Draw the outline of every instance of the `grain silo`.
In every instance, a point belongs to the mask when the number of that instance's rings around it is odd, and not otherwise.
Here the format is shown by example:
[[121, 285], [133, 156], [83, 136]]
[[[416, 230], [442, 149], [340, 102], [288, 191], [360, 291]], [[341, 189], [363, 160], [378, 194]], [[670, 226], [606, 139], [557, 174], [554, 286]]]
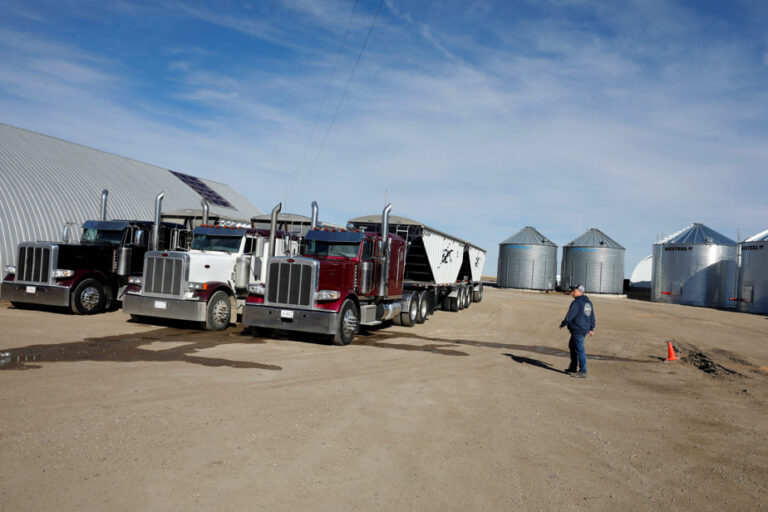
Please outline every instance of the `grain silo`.
[[500, 243], [497, 279], [498, 286], [504, 288], [515, 288], [539, 290], [554, 290], [556, 283], [557, 246], [534, 228], [529, 226], [524, 228]]
[[587, 293], [621, 294], [623, 290], [625, 248], [599, 230], [592, 228], [568, 244], [563, 247], [563, 257], [561, 271], [561, 285], [563, 289], [576, 285], [583, 285]]
[[651, 301], [709, 307], [734, 308], [736, 303], [730, 299], [735, 296], [737, 273], [737, 243], [703, 224], [695, 223], [654, 244]]
[[739, 269], [738, 304], [739, 311], [761, 314], [768, 314], [768, 229], [740, 243], [741, 259], [741, 264]]

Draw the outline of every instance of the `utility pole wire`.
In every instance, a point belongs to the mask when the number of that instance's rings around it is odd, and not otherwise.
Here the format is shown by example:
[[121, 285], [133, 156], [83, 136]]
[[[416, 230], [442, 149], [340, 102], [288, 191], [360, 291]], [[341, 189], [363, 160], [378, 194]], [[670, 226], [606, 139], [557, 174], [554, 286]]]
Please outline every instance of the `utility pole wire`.
[[297, 199], [301, 197], [311, 175], [317, 163], [339, 112], [342, 104], [347, 94], [350, 84], [362, 57], [373, 29], [382, 7], [384, 0], [380, 0], [377, 10], [369, 28], [368, 32], [354, 66], [351, 72], [342, 95], [338, 103], [335, 111], [321, 144], [315, 159], [311, 167], [308, 172]]
[[304, 165], [308, 151], [315, 136], [316, 130], [324, 108], [329, 91], [334, 81], [340, 58], [350, 31], [352, 21], [359, 1], [355, 0], [352, 11], [350, 15], [344, 36], [338, 50], [331, 76], [325, 90], [320, 107], [314, 122], [310, 137], [306, 145], [298, 168], [291, 181], [292, 185], [300, 178]]

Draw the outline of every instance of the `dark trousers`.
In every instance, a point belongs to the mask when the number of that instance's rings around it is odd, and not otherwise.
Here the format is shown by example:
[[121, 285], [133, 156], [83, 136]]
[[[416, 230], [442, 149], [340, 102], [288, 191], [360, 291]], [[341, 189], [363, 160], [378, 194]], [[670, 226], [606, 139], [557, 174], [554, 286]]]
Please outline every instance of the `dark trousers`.
[[577, 333], [572, 333], [569, 342], [570, 357], [571, 361], [570, 366], [570, 370], [575, 371], [578, 369], [581, 373], [587, 373], [587, 366], [586, 355], [584, 347], [584, 342], [585, 334]]

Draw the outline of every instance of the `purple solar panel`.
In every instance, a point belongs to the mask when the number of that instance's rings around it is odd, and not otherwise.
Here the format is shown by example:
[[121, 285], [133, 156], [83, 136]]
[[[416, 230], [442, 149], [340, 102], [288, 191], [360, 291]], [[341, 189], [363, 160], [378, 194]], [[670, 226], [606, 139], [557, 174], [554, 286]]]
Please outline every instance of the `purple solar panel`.
[[234, 209], [234, 206], [219, 194], [213, 190], [201, 180], [196, 177], [173, 171], [169, 171], [194, 190], [211, 204]]

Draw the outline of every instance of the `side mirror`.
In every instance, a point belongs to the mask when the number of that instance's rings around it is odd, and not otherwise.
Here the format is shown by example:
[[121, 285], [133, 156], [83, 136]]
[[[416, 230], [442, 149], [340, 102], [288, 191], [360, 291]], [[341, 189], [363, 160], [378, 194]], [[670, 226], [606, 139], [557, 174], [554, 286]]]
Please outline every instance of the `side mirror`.
[[134, 238], [134, 243], [135, 245], [143, 247], [147, 245], [147, 240], [146, 231], [141, 229], [137, 229], [135, 233]]

